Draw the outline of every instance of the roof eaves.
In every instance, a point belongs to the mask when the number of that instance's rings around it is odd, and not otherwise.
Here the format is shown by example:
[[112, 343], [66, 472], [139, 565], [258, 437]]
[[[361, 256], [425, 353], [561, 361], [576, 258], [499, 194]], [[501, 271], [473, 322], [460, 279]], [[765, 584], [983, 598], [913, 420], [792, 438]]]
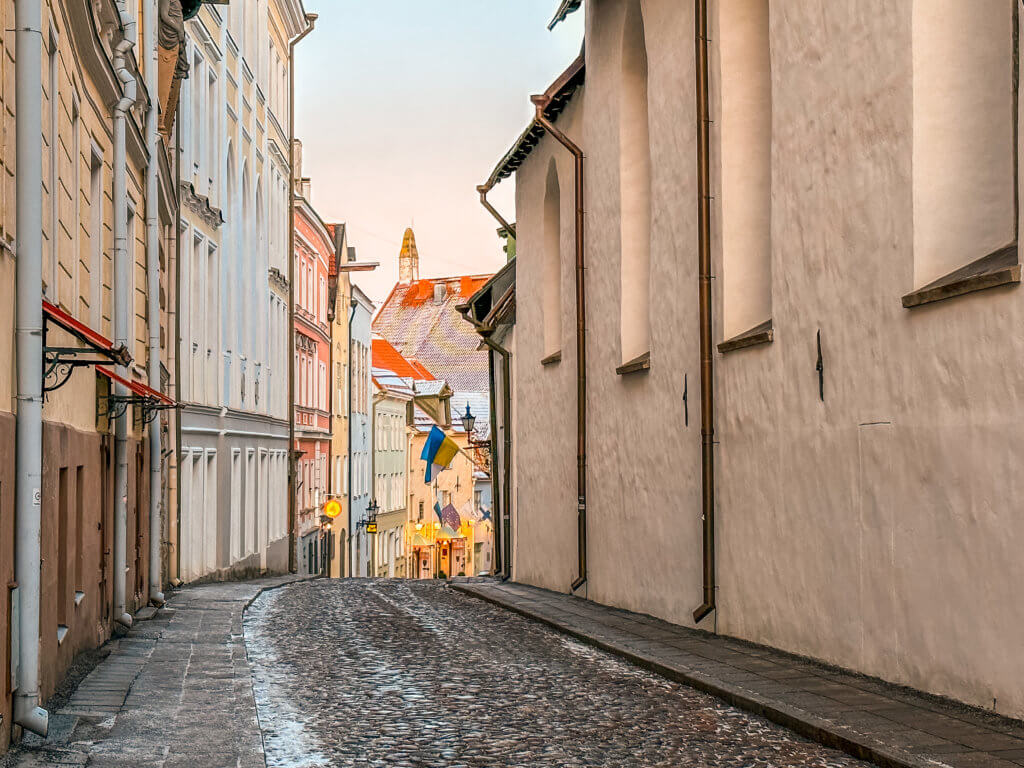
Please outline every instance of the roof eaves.
[[582, 6], [583, 0], [561, 0], [558, 10], [548, 26], [548, 30], [553, 30], [555, 26], [566, 19], [568, 16], [578, 10]]
[[[581, 52], [579, 56], [552, 84], [544, 94], [550, 99], [548, 105], [545, 109], [545, 116], [554, 123], [574, 96], [578, 88], [585, 83], [585, 52]], [[544, 135], [544, 129], [534, 120], [521, 135], [512, 147], [501, 160], [492, 173], [486, 186], [491, 189], [500, 181], [510, 176], [520, 167], [536, 146]]]

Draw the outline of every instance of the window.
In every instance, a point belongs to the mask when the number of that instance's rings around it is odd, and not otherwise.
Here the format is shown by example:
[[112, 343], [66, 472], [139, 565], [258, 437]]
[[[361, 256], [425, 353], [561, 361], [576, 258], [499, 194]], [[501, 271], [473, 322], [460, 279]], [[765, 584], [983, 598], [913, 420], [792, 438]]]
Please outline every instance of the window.
[[205, 267], [206, 291], [206, 299], [203, 311], [205, 315], [204, 330], [206, 349], [206, 385], [207, 399], [210, 404], [215, 404], [217, 388], [217, 361], [219, 357], [219, 331], [218, 327], [219, 321], [220, 281], [220, 269], [217, 248], [214, 243], [208, 242]]
[[205, 162], [206, 167], [204, 173], [203, 186], [207, 191], [211, 203], [215, 208], [218, 202], [216, 177], [219, 164], [220, 135], [219, 130], [219, 111], [218, 84], [216, 72], [211, 65], [209, 69], [209, 77], [207, 85], [207, 112], [204, 127], [209, 133], [209, 139], [207, 143], [208, 155]]
[[326, 284], [324, 279], [321, 275], [319, 282], [319, 319], [321, 323], [326, 323], [327, 319], [327, 303]]
[[326, 377], [327, 370], [325, 362], [319, 362], [319, 409], [322, 411], [327, 411], [327, 391], [328, 393]]
[[231, 464], [231, 489], [230, 512], [231, 559], [232, 563], [239, 561], [242, 557], [243, 551], [243, 538], [241, 514], [242, 491], [241, 478], [241, 460], [240, 449], [233, 449]]
[[544, 356], [548, 357], [560, 351], [561, 347], [561, 210], [561, 195], [556, 163], [553, 158], [549, 165], [546, 183], [544, 202], [544, 233], [543, 304]]
[[717, 125], [720, 132], [721, 186], [718, 201], [722, 230], [723, 332], [726, 339], [745, 334], [771, 319], [771, 184], [772, 98], [768, 0], [721, 0], [718, 6], [718, 32], [714, 35], [718, 44], [720, 79], [720, 114]]
[[1018, 4], [999, 0], [914, 0], [912, 17], [913, 71], [913, 158], [914, 288], [919, 288], [1016, 243], [1016, 166], [1010, 159], [1016, 156], [1014, 97], [1018, 69], [1015, 46]]
[[81, 218], [82, 213], [81, 208], [82, 195], [81, 184], [81, 128], [79, 100], [76, 92], [72, 99], [71, 129], [72, 133], [71, 140], [72, 176], [71, 193], [73, 197], [72, 212], [72, 262], [71, 266], [72, 290], [68, 305], [69, 310], [75, 317], [81, 317], [81, 276], [82, 268], [81, 239], [80, 235], [82, 227]]
[[90, 163], [90, 196], [89, 200], [90, 210], [89, 236], [90, 240], [90, 283], [89, 296], [91, 325], [95, 328], [100, 329], [102, 317], [103, 263], [104, 256], [103, 243], [104, 236], [103, 227], [103, 158], [101, 150], [94, 145], [91, 152]]
[[47, 260], [48, 268], [44, 283], [44, 296], [53, 303], [58, 305], [60, 300], [59, 287], [59, 214], [60, 208], [59, 189], [60, 100], [59, 91], [59, 51], [56, 33], [51, 30], [48, 47], [48, 76], [47, 95], [48, 125], [47, 140], [48, 146], [47, 201]]
[[648, 65], [643, 19], [640, 0], [631, 0], [627, 10], [623, 38], [620, 95], [620, 122], [621, 278], [620, 317], [621, 357], [624, 364], [635, 360], [650, 351], [650, 318], [651, 186], [651, 162], [648, 95]]
[[[200, 53], [196, 48], [193, 55], [193, 63], [189, 79], [192, 89], [192, 119], [191, 154], [193, 175], [200, 174], [204, 157], [203, 134], [207, 127], [207, 121], [205, 113], [205, 99], [203, 98], [202, 85], [205, 81], [204, 60]], [[206, 185], [199, 185], [200, 189]]]

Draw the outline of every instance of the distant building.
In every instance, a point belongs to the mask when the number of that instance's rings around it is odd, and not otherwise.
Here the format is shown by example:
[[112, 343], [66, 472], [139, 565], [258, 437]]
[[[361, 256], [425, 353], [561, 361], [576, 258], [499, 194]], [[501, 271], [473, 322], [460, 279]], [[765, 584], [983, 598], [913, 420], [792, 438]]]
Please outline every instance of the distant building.
[[[337, 254], [334, 236], [310, 203], [311, 179], [298, 177], [295, 204], [295, 347], [294, 351], [295, 385], [296, 517], [298, 548], [298, 569], [301, 574], [323, 573], [329, 553], [323, 545], [322, 505], [327, 498], [331, 444], [331, 421], [328, 371], [331, 364], [331, 332], [328, 314], [328, 276]], [[301, 170], [301, 163], [296, 161], [297, 172]]]
[[371, 327], [374, 305], [358, 286], [353, 285], [351, 304], [351, 354], [350, 377], [351, 398], [349, 429], [351, 450], [349, 454], [350, 469], [349, 498], [349, 546], [350, 576], [371, 576], [372, 534], [366, 532], [373, 489], [372, 468], [372, 424]]
[[348, 247], [347, 228], [343, 223], [328, 226], [333, 237], [335, 248], [328, 279], [328, 317], [330, 324], [331, 361], [328, 369], [330, 405], [330, 445], [328, 497], [338, 501], [342, 510], [327, 532], [328, 546], [328, 564], [326, 575], [338, 578], [348, 575], [349, 559], [348, 553], [349, 519], [349, 457], [350, 359], [350, 327], [352, 286], [349, 275], [344, 269], [344, 265], [355, 260], [355, 248]]
[[438, 278], [420, 278], [421, 262], [413, 231], [409, 228], [405, 233], [399, 259], [399, 282], [395, 285], [374, 319], [373, 331], [389, 342], [408, 360], [421, 363], [438, 379], [444, 380], [453, 391], [450, 405], [453, 413], [462, 414], [468, 402], [477, 416], [477, 433], [484, 439], [489, 433], [489, 383], [488, 354], [480, 349], [480, 339], [462, 317], [456, 308], [471, 297], [489, 279], [491, 275], [472, 275]]
[[[294, 37], [304, 27], [299, 0], [274, 0], [265, 16], [253, 5], [205, 6], [188, 24], [190, 75], [181, 85], [182, 104], [194, 106], [181, 112], [181, 335], [180, 346], [182, 421], [180, 578], [185, 581], [283, 572], [288, 568], [287, 493], [288, 406], [287, 140], [275, 126], [287, 122], [287, 92], [277, 87], [280, 74], [265, 67], [265, 54], [277, 36]], [[252, 105], [258, 105], [270, 120], [252, 120]]]
[[374, 431], [373, 461], [374, 483], [374, 502], [377, 506], [377, 528], [373, 575], [384, 577], [407, 577], [407, 567], [405, 533], [408, 511], [408, 477], [411, 457], [409, 452], [410, 432], [408, 426], [415, 393], [415, 378], [402, 376], [415, 373], [386, 340], [372, 338]]

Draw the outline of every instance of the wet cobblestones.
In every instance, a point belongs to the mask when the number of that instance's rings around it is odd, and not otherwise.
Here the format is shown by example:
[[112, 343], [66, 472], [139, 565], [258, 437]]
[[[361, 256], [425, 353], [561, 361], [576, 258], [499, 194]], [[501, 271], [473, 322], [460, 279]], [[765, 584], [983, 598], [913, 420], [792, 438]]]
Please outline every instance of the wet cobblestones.
[[803, 740], [779, 727], [569, 639], [521, 617], [453, 591], [439, 582], [353, 580], [304, 582], [262, 595], [246, 613], [245, 632], [268, 768], [316, 768], [330, 766], [552, 766], [693, 766], [701, 768], [849, 768], [866, 764]]

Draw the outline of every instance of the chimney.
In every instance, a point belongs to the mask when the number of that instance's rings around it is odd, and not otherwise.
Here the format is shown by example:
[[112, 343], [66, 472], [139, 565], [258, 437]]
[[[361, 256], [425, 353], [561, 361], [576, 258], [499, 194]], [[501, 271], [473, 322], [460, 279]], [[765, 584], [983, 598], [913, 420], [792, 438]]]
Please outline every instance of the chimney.
[[409, 284], [419, 280], [419, 257], [413, 230], [410, 228], [405, 231], [402, 247], [399, 258], [399, 282], [402, 284]]
[[447, 295], [447, 285], [443, 282], [439, 282], [434, 284], [434, 302], [437, 306], [443, 303]]

